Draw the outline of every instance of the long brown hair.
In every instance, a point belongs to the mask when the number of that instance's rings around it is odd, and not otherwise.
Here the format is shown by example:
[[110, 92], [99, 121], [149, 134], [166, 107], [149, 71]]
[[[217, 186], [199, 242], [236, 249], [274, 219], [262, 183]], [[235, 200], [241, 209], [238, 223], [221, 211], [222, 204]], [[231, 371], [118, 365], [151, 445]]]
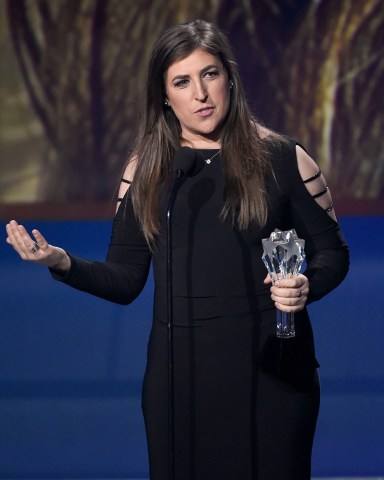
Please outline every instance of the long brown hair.
[[133, 206], [146, 239], [151, 246], [155, 237], [160, 231], [159, 204], [160, 188], [169, 177], [171, 170], [171, 162], [175, 153], [181, 146], [181, 130], [179, 122], [172, 110], [165, 105], [165, 90], [164, 81], [165, 73], [172, 63], [187, 56], [197, 49], [201, 49], [219, 58], [227, 72], [232, 85], [229, 111], [221, 132], [221, 150], [227, 186], [227, 193], [222, 212], [222, 219], [230, 218], [241, 229], [245, 229], [254, 220], [261, 226], [265, 224], [267, 216], [267, 198], [265, 186], [265, 177], [269, 164], [266, 143], [260, 136], [260, 126], [249, 110], [235, 60], [226, 37], [214, 24], [201, 20], [196, 20], [190, 23], [177, 25], [165, 31], [155, 44], [149, 63], [147, 81], [145, 110], [137, 142], [132, 157], [138, 161], [131, 190]]

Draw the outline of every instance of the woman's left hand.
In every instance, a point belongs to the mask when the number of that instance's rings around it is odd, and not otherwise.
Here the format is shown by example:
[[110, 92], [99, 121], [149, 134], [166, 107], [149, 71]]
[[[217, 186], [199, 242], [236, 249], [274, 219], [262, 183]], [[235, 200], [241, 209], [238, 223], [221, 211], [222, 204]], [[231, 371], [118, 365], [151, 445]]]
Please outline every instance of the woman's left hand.
[[[275, 304], [276, 308], [287, 313], [293, 313], [304, 309], [308, 297], [309, 289], [309, 282], [307, 277], [300, 273], [299, 275], [286, 279], [277, 280], [274, 285], [271, 286], [271, 297]], [[264, 284], [271, 284], [272, 282], [269, 275], [264, 280]]]

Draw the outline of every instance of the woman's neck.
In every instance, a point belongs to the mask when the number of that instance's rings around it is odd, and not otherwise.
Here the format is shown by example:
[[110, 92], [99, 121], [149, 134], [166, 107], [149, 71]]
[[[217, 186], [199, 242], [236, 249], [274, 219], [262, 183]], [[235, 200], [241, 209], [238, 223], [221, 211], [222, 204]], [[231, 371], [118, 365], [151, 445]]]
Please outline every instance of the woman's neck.
[[183, 131], [180, 140], [181, 146], [186, 146], [195, 149], [221, 149], [221, 138], [218, 134], [204, 135], [193, 135], [189, 132], [183, 135]]
[[221, 147], [221, 143], [217, 141], [203, 140], [190, 141], [190, 140], [183, 139], [182, 138], [181, 143], [182, 146], [186, 146], [195, 149], [220, 149]]

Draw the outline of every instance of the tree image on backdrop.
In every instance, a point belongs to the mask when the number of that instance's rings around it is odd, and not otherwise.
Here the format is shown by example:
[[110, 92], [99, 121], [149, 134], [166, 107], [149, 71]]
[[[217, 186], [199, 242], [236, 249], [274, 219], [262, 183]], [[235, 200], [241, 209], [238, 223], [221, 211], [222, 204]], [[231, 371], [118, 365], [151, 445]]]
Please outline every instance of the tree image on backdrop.
[[[381, 86], [384, 82], [384, 11], [380, 0], [357, 0], [352, 2], [284, 0], [244, 2], [233, 0], [212, 0], [207, 2], [158, 0], [138, 2], [114, 0], [8, 0], [3, 6], [5, 21], [0, 27], [10, 41], [31, 109], [40, 126], [42, 146], [31, 181], [36, 185], [32, 200], [42, 202], [110, 202], [135, 134], [142, 102], [148, 56], [154, 41], [165, 27], [200, 17], [215, 22], [228, 33], [237, 57], [249, 100], [256, 114], [266, 125], [295, 137], [305, 145], [331, 181], [334, 197], [341, 199], [381, 201], [384, 194], [384, 154], [380, 139], [383, 126]], [[4, 206], [25, 180], [25, 168], [14, 169], [3, 159], [6, 173], [0, 179], [0, 201]], [[0, 147], [12, 157], [12, 127], [11, 123], [0, 137]], [[18, 141], [18, 162], [30, 162], [29, 149], [23, 154]], [[23, 130], [28, 135], [27, 124]]]

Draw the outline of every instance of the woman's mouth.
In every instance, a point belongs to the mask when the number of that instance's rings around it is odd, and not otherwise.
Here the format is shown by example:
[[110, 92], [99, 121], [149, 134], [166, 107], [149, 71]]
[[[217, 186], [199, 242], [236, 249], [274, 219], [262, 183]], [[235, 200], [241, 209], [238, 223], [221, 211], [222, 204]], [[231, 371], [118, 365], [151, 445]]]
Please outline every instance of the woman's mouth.
[[214, 108], [212, 107], [205, 107], [195, 112], [198, 116], [205, 117], [209, 116], [214, 112]]

